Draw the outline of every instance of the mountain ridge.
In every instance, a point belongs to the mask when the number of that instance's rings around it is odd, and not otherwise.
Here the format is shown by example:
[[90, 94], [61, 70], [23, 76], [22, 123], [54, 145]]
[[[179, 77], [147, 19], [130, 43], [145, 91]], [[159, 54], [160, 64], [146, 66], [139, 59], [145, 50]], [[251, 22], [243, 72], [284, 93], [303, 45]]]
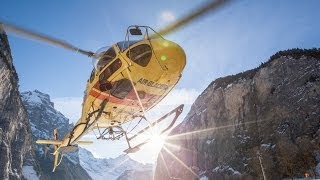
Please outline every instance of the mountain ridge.
[[91, 179], [87, 173], [79, 164], [79, 159], [77, 153], [69, 154], [65, 156], [62, 160], [61, 165], [57, 168], [55, 172], [52, 172], [53, 156], [50, 154], [53, 152], [53, 148], [48, 146], [35, 144], [35, 141], [39, 139], [53, 139], [53, 132], [54, 128], [58, 128], [58, 139], [62, 139], [72, 126], [72, 124], [69, 124], [69, 120], [61, 113], [54, 108], [54, 103], [50, 101], [50, 96], [37, 90], [32, 91], [21, 92], [21, 96], [23, 103], [27, 110], [31, 129], [32, 130], [35, 158], [39, 167], [37, 171], [39, 175], [39, 179], [81, 179], [86, 180]]

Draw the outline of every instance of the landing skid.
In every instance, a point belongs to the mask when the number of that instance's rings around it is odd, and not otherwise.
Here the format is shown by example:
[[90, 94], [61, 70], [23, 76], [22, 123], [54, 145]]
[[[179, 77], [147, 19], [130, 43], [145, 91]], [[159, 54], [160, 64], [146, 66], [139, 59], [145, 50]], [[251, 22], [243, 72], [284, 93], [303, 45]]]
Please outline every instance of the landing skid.
[[169, 117], [170, 115], [175, 114], [175, 115], [171, 122], [166, 128], [161, 131], [159, 135], [161, 135], [170, 130], [176, 121], [178, 117], [179, 117], [183, 110], [184, 105], [182, 103], [181, 105], [171, 111], [159, 119], [152, 123], [148, 126], [138, 132], [134, 135], [130, 137], [128, 137], [128, 135], [125, 131], [124, 135], [125, 137], [129, 148], [123, 151], [126, 153], [134, 153], [140, 150], [140, 147], [148, 143], [151, 139], [148, 139], [134, 146], [133, 147], [130, 143], [131, 141], [158, 124], [162, 121]]
[[[128, 154], [129, 153], [134, 153], [140, 150], [140, 147], [146, 144], [151, 140], [147, 139], [142, 142], [141, 142], [136, 145], [132, 145], [131, 142], [135, 139], [140, 136], [147, 131], [154, 127], [167, 118], [172, 115], [175, 114], [175, 115], [171, 121], [171, 123], [161, 131], [158, 135], [161, 135], [165, 133], [172, 128], [178, 117], [179, 117], [183, 110], [184, 105], [182, 103], [181, 105], [177, 107], [157, 120], [152, 123], [149, 123], [149, 121], [143, 116], [139, 117], [141, 118], [137, 124], [129, 131], [125, 130], [120, 126], [115, 126], [104, 128], [99, 127], [97, 123], [97, 125], [96, 130], [97, 128], [99, 133], [98, 137], [96, 134], [96, 139], [107, 140], [118, 140], [124, 136], [128, 145], [128, 149], [122, 151]], [[128, 134], [130, 134], [132, 130], [136, 128], [142, 120], [146, 121], [150, 124], [144, 128], [130, 137], [129, 136]]]

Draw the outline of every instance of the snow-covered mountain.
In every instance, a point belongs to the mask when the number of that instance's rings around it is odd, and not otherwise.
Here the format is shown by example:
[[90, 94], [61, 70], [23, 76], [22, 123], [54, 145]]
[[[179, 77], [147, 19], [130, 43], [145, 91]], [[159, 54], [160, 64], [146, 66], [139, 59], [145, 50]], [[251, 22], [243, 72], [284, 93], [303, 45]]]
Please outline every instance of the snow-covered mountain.
[[69, 120], [62, 114], [54, 108], [54, 104], [50, 100], [49, 95], [43, 93], [37, 90], [33, 91], [21, 92], [23, 102], [27, 110], [29, 117], [30, 124], [32, 131], [32, 135], [38, 139], [53, 139], [53, 129], [58, 127], [58, 132], [59, 138], [63, 138], [63, 137], [68, 131], [72, 126], [72, 124], [69, 124]]
[[[82, 167], [79, 163], [78, 153], [75, 153], [66, 155], [61, 164], [53, 174], [52, 170], [53, 162], [53, 157], [50, 153], [54, 152], [52, 146], [49, 150], [43, 145], [39, 145], [34, 142], [38, 139], [53, 139], [53, 129], [56, 128], [58, 129], [58, 138], [62, 139], [72, 126], [72, 124], [69, 124], [69, 120], [58, 111], [54, 108], [54, 104], [50, 101], [50, 96], [37, 90], [34, 91], [29, 91], [21, 93], [23, 103], [27, 110], [28, 116], [30, 123], [33, 139], [33, 143], [35, 158], [37, 162], [39, 169], [37, 172], [40, 179], [77, 179], [86, 180], [91, 179], [89, 175]], [[25, 178], [28, 175], [24, 174]]]
[[[125, 154], [113, 159], [99, 159], [94, 157], [91, 152], [83, 148], [79, 148], [78, 152], [66, 155], [61, 164], [57, 169], [55, 173], [51, 173], [52, 167], [53, 159], [50, 153], [52, 149], [45, 153], [44, 145], [38, 145], [34, 143], [36, 157], [38, 161], [40, 169], [39, 176], [40, 179], [92, 179], [97, 180], [101, 179], [116, 180], [117, 178], [124, 179], [137, 179], [141, 180], [148, 179], [152, 179], [152, 165], [149, 164], [145, 165], [131, 159]], [[53, 129], [58, 128], [58, 135], [60, 139], [64, 137], [67, 132], [72, 128], [73, 124], [69, 124], [69, 119], [67, 118], [61, 113], [54, 108], [54, 103], [50, 101], [50, 96], [37, 90], [21, 93], [22, 100], [27, 110], [34, 141], [38, 139], [53, 139]]]
[[[94, 180], [117, 179], [121, 177], [127, 177], [124, 179], [139, 180], [147, 180], [152, 179], [152, 164], [147, 164], [145, 165], [133, 160], [127, 155], [121, 155], [116, 158], [95, 158], [90, 151], [79, 147], [79, 154], [80, 164], [88, 173]], [[139, 172], [136, 174], [132, 173], [129, 177], [127, 172]], [[142, 173], [144, 178], [137, 175]]]

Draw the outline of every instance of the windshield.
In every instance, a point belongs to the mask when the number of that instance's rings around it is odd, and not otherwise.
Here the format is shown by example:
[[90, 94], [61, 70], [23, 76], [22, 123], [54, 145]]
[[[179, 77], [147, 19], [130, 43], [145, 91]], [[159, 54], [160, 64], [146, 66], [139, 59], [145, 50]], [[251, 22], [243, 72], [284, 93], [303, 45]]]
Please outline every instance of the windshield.
[[111, 63], [108, 67], [103, 70], [103, 71], [99, 76], [99, 80], [100, 84], [104, 84], [104, 83], [108, 82], [108, 78], [113, 74], [121, 67], [122, 63], [120, 59], [117, 59]]
[[95, 63], [95, 67], [97, 71], [100, 71], [116, 57], [116, 53], [113, 47], [104, 47], [97, 51], [99, 52], [95, 53], [99, 55], [98, 56], [95, 61], [96, 61]]
[[121, 52], [122, 52], [128, 48], [130, 46], [140, 41], [121, 41], [117, 43], [118, 46]]
[[126, 55], [131, 60], [141, 66], [146, 67], [151, 59], [152, 55], [152, 51], [151, 47], [147, 44], [141, 44], [129, 49]]

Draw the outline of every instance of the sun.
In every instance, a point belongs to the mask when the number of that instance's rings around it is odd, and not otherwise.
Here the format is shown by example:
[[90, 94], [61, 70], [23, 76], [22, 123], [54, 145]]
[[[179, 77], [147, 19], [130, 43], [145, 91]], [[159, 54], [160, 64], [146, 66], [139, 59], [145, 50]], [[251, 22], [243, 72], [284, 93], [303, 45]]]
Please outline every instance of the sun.
[[155, 152], [160, 152], [160, 151], [162, 148], [165, 142], [165, 136], [155, 133], [156, 134], [153, 134], [151, 135], [150, 140], [148, 144], [148, 148], [152, 149]]
[[151, 128], [151, 129], [141, 136], [140, 136], [134, 144], [136, 144], [143, 143], [144, 145], [140, 147], [141, 149], [135, 153], [129, 154], [131, 158], [132, 158], [140, 162], [154, 163], [157, 159], [160, 152], [162, 150], [166, 143], [167, 134], [161, 134], [161, 131], [157, 128]]
[[164, 145], [166, 140], [167, 135], [165, 134], [161, 134], [161, 133], [160, 129], [154, 127], [150, 129], [146, 135], [145, 133], [146, 143], [144, 149], [155, 156], [158, 156], [159, 151], [160, 152]]

